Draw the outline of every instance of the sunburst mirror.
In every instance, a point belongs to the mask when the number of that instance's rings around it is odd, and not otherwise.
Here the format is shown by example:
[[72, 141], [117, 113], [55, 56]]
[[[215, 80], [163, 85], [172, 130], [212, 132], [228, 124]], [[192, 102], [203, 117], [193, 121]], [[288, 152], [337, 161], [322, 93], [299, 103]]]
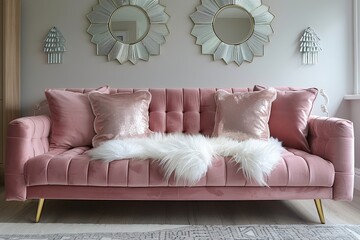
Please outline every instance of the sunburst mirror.
[[197, 38], [196, 43], [202, 46], [202, 53], [213, 55], [214, 60], [223, 60], [227, 64], [234, 62], [240, 66], [244, 61], [248, 62], [252, 62], [254, 57], [264, 56], [264, 45], [270, 41], [269, 37], [273, 32], [271, 24], [274, 17], [269, 11], [269, 7], [262, 5], [261, 0], [202, 0], [202, 4], [197, 7], [195, 12], [191, 16], [194, 26], [191, 34]]
[[169, 15], [165, 13], [165, 7], [159, 4], [158, 0], [99, 0], [99, 4], [93, 7], [93, 10], [87, 16], [91, 24], [87, 31], [92, 35], [91, 41], [97, 45], [97, 55], [108, 56], [108, 61], [117, 60], [122, 64], [128, 61], [135, 64], [140, 60], [148, 61], [150, 56], [160, 54], [160, 46], [166, 42], [165, 37], [170, 33], [166, 25], [169, 19]]

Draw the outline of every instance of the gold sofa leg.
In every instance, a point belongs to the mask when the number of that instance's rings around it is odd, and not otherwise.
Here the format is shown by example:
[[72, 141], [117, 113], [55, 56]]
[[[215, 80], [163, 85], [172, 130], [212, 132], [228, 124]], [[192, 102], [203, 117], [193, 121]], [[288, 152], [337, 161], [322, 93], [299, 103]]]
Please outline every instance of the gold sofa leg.
[[37, 224], [40, 220], [41, 215], [44, 203], [44, 199], [39, 199], [37, 211], [35, 223], [36, 222]]
[[316, 199], [314, 200], [316, 207], [319, 217], [320, 221], [322, 224], [325, 224], [325, 219], [323, 210], [322, 205], [321, 199]]

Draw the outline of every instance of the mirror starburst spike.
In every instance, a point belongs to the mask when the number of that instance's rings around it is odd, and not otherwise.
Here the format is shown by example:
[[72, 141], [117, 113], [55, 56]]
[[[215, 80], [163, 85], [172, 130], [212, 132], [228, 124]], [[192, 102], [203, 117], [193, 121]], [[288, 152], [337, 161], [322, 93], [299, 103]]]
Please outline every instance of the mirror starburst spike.
[[[108, 56], [108, 61], [117, 60], [121, 65], [129, 61], [135, 65], [139, 60], [148, 61], [150, 56], [159, 55], [160, 53], [160, 46], [166, 42], [165, 37], [170, 33], [166, 25], [170, 17], [165, 11], [165, 7], [159, 4], [157, 0], [99, 0], [99, 4], [93, 7], [93, 11], [88, 14], [87, 16], [91, 24], [87, 32], [92, 35], [91, 43], [92, 42], [97, 45], [97, 54], [99, 55]], [[149, 30], [145, 37], [136, 43], [130, 44], [124, 43], [115, 38], [111, 32], [109, 22], [112, 14], [122, 6], [135, 6], [142, 9], [146, 14], [149, 20]]]
[[[269, 36], [273, 34], [271, 23], [274, 17], [269, 11], [269, 7], [262, 5], [260, 0], [202, 0], [202, 5], [198, 6], [195, 11], [190, 17], [194, 23], [194, 27], [191, 33], [197, 39], [195, 43], [202, 47], [202, 53], [213, 55], [214, 60], [222, 60], [227, 64], [234, 62], [240, 66], [244, 61], [248, 62], [252, 62], [255, 57], [259, 57], [264, 55], [264, 45], [270, 41]], [[246, 10], [252, 17], [254, 21], [254, 27], [252, 35], [245, 41], [237, 45], [228, 44], [223, 41], [214, 33], [213, 22], [216, 15], [221, 9], [231, 5], [236, 5]]]

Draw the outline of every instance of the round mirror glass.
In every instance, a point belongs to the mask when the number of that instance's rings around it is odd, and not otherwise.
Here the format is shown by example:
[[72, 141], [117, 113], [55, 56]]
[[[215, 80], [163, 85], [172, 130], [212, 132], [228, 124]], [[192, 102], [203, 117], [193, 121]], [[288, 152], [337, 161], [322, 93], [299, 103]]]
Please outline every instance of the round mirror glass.
[[134, 44], [142, 40], [147, 34], [149, 30], [150, 26], [149, 19], [145, 11], [138, 7], [134, 6], [123, 6], [114, 11], [110, 19], [109, 26], [110, 31], [114, 38], [123, 43], [128, 44]]
[[215, 16], [213, 23], [213, 28], [215, 33], [220, 40], [228, 44], [235, 45], [240, 44], [246, 41], [250, 38], [253, 33], [254, 29], [254, 20], [252, 16], [243, 8], [239, 6], [235, 5], [230, 5], [220, 9]]

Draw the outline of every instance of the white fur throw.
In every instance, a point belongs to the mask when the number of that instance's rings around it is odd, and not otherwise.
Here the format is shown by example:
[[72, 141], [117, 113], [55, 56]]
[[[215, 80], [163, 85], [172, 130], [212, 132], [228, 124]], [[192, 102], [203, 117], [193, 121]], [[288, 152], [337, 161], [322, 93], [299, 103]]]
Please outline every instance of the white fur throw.
[[121, 140], [112, 140], [105, 142], [100, 146], [89, 151], [86, 153], [93, 159], [99, 159], [110, 162], [109, 161], [125, 159], [133, 159], [137, 160], [152, 159], [158, 162], [164, 171], [166, 180], [173, 174], [176, 181], [182, 180], [188, 185], [193, 185], [201, 179], [206, 173], [208, 168], [212, 166], [212, 161], [216, 156], [231, 157], [234, 162], [238, 163], [244, 174], [249, 179], [253, 179], [261, 185], [266, 185], [264, 177], [269, 175], [281, 158], [282, 147], [280, 142], [276, 139], [271, 138], [267, 141], [252, 139], [246, 140], [241, 142], [224, 137], [209, 138], [202, 135], [172, 134], [167, 134], [155, 133], [146, 138], [129, 138]]

